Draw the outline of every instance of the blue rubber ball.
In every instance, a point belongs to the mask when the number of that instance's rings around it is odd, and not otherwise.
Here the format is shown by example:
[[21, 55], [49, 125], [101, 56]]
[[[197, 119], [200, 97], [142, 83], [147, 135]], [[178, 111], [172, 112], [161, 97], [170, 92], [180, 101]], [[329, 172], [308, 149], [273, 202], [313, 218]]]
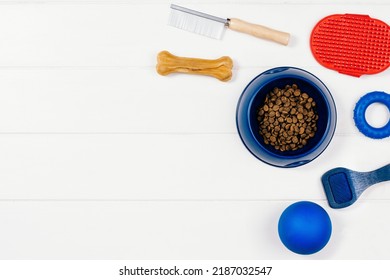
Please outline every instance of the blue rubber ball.
[[279, 236], [283, 244], [290, 250], [298, 254], [306, 255], [315, 253], [321, 250], [328, 242], [330, 238], [332, 230], [332, 226], [330, 218], [326, 211], [322, 207], [315, 203], [307, 201], [301, 201], [293, 204], [286, 208], [279, 219], [278, 228]]

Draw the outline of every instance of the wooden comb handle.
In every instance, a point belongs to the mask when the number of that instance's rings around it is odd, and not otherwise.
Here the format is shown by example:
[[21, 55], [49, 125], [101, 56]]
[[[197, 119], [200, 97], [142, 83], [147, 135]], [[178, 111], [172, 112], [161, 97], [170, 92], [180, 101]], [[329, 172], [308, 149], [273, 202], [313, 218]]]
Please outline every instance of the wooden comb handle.
[[256, 37], [273, 41], [284, 45], [288, 45], [290, 34], [288, 33], [272, 29], [264, 26], [251, 23], [235, 18], [229, 19], [229, 23], [228, 27], [233, 30], [251, 35]]
[[232, 76], [232, 72], [233, 62], [231, 58], [227, 56], [212, 60], [207, 59], [193, 58], [175, 56], [167, 51], [161, 51], [157, 56], [157, 63], [156, 68], [157, 72], [161, 75], [167, 75], [173, 73], [183, 73], [205, 75], [211, 76], [216, 78], [222, 81], [226, 81], [230, 80]]

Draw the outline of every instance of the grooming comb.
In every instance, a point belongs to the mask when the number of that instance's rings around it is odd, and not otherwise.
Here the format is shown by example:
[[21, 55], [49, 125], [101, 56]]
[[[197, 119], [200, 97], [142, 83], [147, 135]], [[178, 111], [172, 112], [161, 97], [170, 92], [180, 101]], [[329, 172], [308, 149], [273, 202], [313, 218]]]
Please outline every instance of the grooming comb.
[[311, 50], [316, 60], [323, 66], [351, 76], [359, 77], [364, 74], [375, 74], [385, 70], [390, 66], [390, 26], [382, 21], [372, 18], [367, 15], [349, 14], [336, 14], [325, 17], [318, 22], [312, 31], [310, 40]]
[[321, 179], [327, 198], [330, 208], [343, 208], [352, 205], [367, 188], [374, 184], [381, 182], [390, 180], [390, 163], [385, 166], [370, 172], [358, 172], [345, 168], [337, 168], [330, 170], [323, 175]]
[[172, 4], [170, 7], [171, 8], [171, 12], [168, 24], [175, 27], [213, 38], [217, 39], [221, 39], [226, 28], [226, 27], [233, 30], [260, 38], [270, 40], [285, 45], [287, 45], [289, 41], [290, 35], [287, 33], [279, 31], [260, 25], [254, 24], [235, 18], [226, 19], [217, 17]]

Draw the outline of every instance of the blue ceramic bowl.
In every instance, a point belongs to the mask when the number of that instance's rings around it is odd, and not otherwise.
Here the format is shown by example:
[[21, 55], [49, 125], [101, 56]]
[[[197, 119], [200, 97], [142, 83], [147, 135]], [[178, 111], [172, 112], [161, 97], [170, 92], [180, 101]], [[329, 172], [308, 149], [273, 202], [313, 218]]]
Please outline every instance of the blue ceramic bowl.
[[[329, 144], [334, 134], [336, 126], [336, 109], [334, 101], [329, 91], [322, 81], [312, 74], [302, 69], [291, 67], [279, 67], [265, 71], [253, 79], [244, 90], [239, 100], [236, 115], [236, 119], [238, 132], [245, 146], [255, 157], [268, 164], [279, 167], [297, 167], [308, 163], [319, 156], [326, 148]], [[294, 83], [298, 85], [302, 92], [305, 92], [316, 101], [317, 113], [319, 117], [317, 124], [317, 131], [314, 137], [308, 140], [308, 143], [302, 148], [295, 151], [277, 151], [273, 146], [265, 144], [263, 138], [259, 132], [259, 123], [257, 119], [258, 110], [263, 104], [266, 96], [274, 87], [283, 88]]]

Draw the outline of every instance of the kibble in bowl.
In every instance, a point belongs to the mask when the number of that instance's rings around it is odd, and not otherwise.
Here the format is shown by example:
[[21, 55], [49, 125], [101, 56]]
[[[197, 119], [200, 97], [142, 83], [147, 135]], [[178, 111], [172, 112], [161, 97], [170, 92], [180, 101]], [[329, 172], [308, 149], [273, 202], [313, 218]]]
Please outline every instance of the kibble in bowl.
[[264, 72], [251, 81], [243, 92], [238, 103], [236, 119], [239, 134], [244, 144], [252, 154], [261, 160], [269, 164], [280, 167], [295, 167], [308, 163], [320, 155], [330, 143], [336, 127], [336, 108], [332, 97], [326, 86], [314, 75], [302, 69], [291, 67], [279, 67]]
[[314, 137], [317, 130], [317, 122], [319, 117], [316, 108], [316, 103], [312, 97], [304, 91], [303, 93], [295, 83], [291, 85], [287, 85], [283, 88], [276, 87], [267, 94], [263, 105], [258, 108], [259, 133], [263, 138], [265, 144], [273, 146], [277, 150], [284, 152], [290, 150], [295, 151], [302, 148]]

